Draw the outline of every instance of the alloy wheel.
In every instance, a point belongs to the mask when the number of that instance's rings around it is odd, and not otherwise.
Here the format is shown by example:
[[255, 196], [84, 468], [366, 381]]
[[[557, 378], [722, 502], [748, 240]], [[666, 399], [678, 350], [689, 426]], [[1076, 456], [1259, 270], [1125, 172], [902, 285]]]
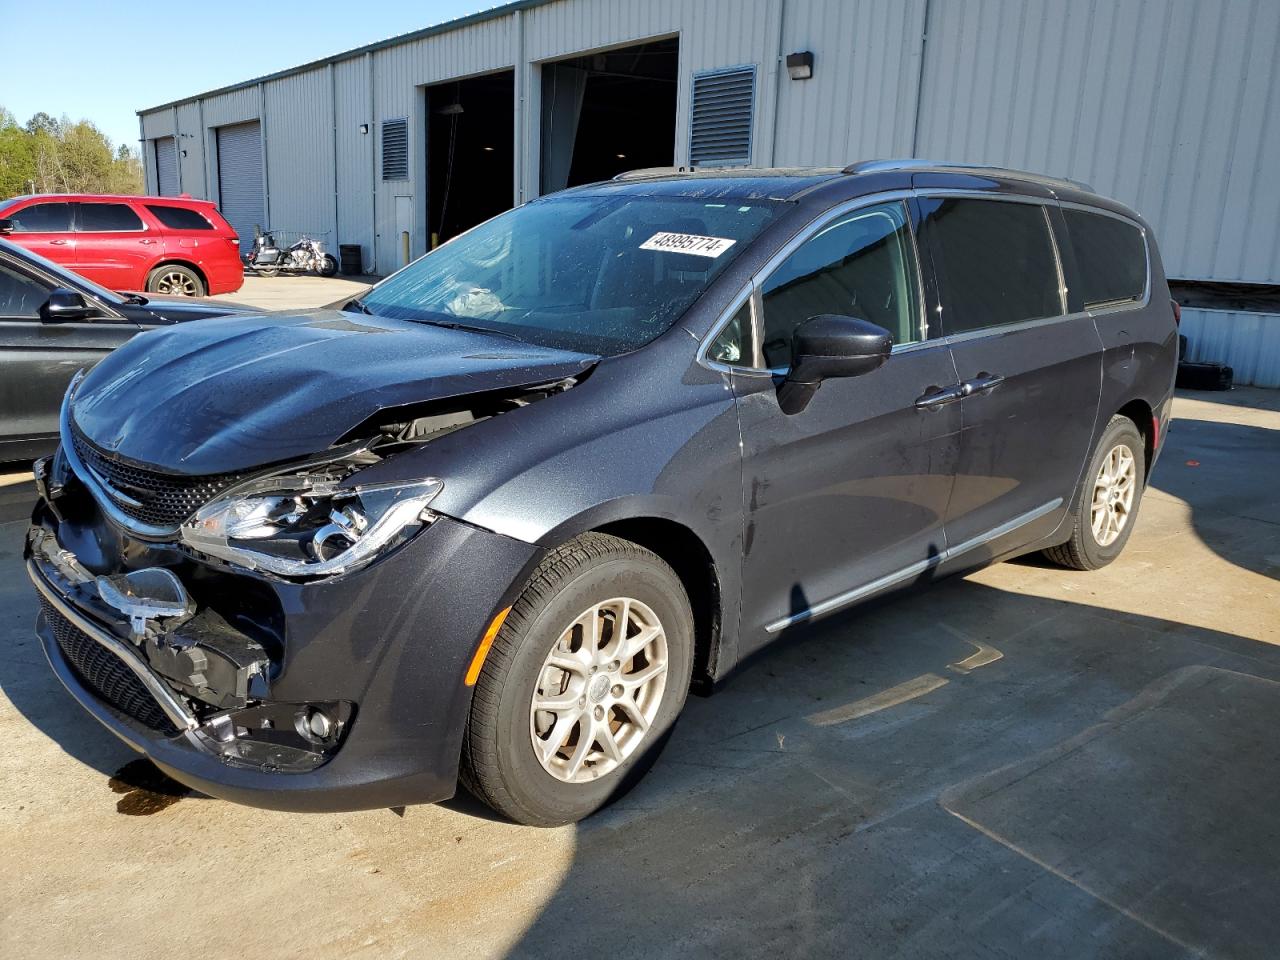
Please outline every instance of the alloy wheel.
[[157, 293], [175, 296], [196, 296], [196, 287], [194, 279], [190, 276], [184, 273], [176, 271], [169, 271], [164, 273], [156, 279], [154, 286]]
[[1118, 444], [1112, 448], [1104, 459], [1095, 480], [1091, 508], [1091, 527], [1094, 540], [1099, 546], [1106, 547], [1115, 542], [1128, 524], [1132, 511], [1137, 483], [1136, 472], [1136, 460], [1128, 446], [1124, 444]]
[[611, 772], [633, 754], [646, 737], [662, 703], [668, 667], [668, 641], [660, 620], [649, 606], [634, 598], [618, 597], [598, 603], [579, 614], [561, 634], [543, 663], [530, 704], [530, 735], [534, 752], [544, 769], [556, 779], [570, 783], [590, 782]]

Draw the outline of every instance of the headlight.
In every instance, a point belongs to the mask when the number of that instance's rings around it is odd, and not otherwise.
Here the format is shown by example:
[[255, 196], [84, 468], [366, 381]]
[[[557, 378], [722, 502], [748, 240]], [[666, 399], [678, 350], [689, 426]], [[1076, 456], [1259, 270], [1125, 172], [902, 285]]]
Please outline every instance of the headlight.
[[430, 518], [425, 508], [443, 487], [443, 482], [435, 478], [407, 483], [360, 485], [340, 489], [334, 482], [319, 480], [298, 483], [296, 478], [271, 478], [205, 505], [179, 530], [182, 541], [197, 552], [244, 566], [290, 577], [315, 577], [336, 575], [371, 561], [379, 552], [405, 539]]

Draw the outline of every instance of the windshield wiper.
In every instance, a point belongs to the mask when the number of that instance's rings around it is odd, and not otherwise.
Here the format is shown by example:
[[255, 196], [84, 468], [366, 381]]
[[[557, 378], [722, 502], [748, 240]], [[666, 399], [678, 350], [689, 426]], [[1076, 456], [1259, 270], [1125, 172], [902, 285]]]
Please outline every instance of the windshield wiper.
[[445, 328], [492, 335], [524, 343], [520, 337], [508, 332], [497, 330], [488, 327], [463, 323], [451, 320], [429, 319], [414, 319], [417, 322]]
[[354, 298], [346, 303], [346, 308], [354, 309], [367, 315], [374, 315], [372, 310], [358, 298]]

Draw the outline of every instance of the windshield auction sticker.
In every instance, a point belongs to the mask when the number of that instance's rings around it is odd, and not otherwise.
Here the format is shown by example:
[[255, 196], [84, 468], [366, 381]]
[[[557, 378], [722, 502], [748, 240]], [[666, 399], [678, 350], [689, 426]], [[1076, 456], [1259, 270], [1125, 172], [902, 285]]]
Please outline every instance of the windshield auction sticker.
[[682, 253], [713, 258], [718, 258], [737, 241], [731, 239], [667, 232], [658, 232], [640, 245], [640, 249], [647, 250]]

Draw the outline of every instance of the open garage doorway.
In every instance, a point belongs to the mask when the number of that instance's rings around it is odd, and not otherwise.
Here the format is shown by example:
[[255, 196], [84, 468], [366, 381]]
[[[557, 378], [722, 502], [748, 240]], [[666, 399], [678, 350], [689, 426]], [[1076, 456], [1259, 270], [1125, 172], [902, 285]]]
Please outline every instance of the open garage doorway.
[[669, 38], [548, 63], [543, 66], [540, 187], [543, 194], [576, 185], [607, 179], [625, 170], [674, 164], [678, 66], [678, 38]]
[[426, 133], [428, 242], [434, 246], [513, 206], [514, 184], [514, 71], [503, 72], [433, 85], [426, 89], [427, 127]]

